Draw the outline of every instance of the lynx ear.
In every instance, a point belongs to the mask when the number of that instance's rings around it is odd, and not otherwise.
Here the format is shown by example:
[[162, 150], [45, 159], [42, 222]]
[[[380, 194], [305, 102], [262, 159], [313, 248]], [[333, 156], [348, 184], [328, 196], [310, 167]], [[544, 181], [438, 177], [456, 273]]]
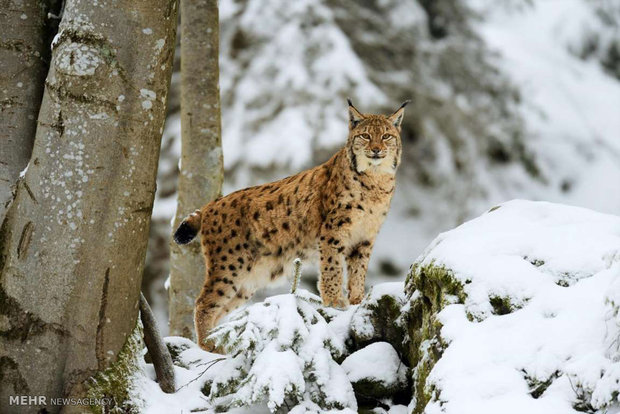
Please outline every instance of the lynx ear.
[[396, 110], [393, 114], [388, 117], [388, 119], [400, 132], [400, 129], [402, 121], [404, 114], [404, 108], [405, 108], [407, 104], [411, 102], [410, 100], [407, 100], [400, 106], [398, 110]]
[[355, 128], [360, 122], [364, 120], [364, 115], [362, 114], [354, 107], [350, 98], [347, 98], [348, 105], [349, 105], [348, 109], [349, 117], [349, 129], [351, 130]]

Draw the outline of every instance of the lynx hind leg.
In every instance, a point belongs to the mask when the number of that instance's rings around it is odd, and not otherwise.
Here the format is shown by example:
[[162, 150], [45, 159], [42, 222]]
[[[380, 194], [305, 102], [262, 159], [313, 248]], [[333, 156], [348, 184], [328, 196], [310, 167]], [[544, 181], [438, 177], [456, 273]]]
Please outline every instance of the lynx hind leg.
[[228, 314], [242, 305], [248, 300], [252, 297], [254, 292], [248, 289], [244, 288], [240, 288], [238, 289], [234, 288], [236, 294], [230, 299], [220, 308], [220, 312], [217, 317], [218, 322]]
[[196, 333], [198, 344], [203, 350], [211, 352], [216, 351], [214, 345], [206, 339], [211, 330], [216, 326], [217, 322], [223, 314], [223, 311], [231, 300], [236, 296], [234, 285], [232, 283], [232, 278], [218, 275], [209, 275], [196, 301], [195, 312], [194, 316]]

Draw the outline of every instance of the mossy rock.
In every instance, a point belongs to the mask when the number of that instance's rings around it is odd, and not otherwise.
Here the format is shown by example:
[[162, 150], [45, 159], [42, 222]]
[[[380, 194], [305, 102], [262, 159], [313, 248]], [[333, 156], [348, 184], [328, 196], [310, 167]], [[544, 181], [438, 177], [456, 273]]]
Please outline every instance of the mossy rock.
[[373, 296], [372, 292], [366, 296], [355, 312], [351, 328], [352, 350], [359, 350], [371, 343], [379, 341], [384, 341], [389, 343], [395, 348], [399, 355], [406, 353], [406, 345], [404, 342], [407, 336], [407, 326], [406, 322], [403, 318], [403, 312], [402, 307], [404, 303], [399, 298], [389, 294], [385, 294], [378, 296]]
[[[391, 387], [387, 387], [382, 383], [378, 381], [365, 380], [361, 380], [356, 382], [352, 383], [358, 405], [358, 412], [372, 412], [376, 408], [380, 408], [389, 409], [389, 405], [396, 404], [408, 405], [412, 397], [411, 390], [411, 383], [410, 381]], [[388, 405], [383, 404], [388, 401], [392, 404]]]
[[409, 369], [392, 346], [386, 342], [382, 341], [373, 343], [364, 348], [357, 351], [350, 356], [341, 364], [352, 384], [359, 407], [368, 408], [382, 407], [382, 401], [390, 401], [398, 403], [407, 404], [411, 401], [411, 387]]
[[426, 381], [431, 370], [442, 355], [446, 345], [441, 338], [440, 333], [442, 326], [435, 316], [446, 306], [455, 303], [464, 303], [466, 298], [464, 284], [457, 279], [452, 271], [444, 266], [431, 262], [430, 264], [422, 265], [416, 262], [412, 267], [407, 277], [405, 290], [409, 298], [409, 308], [406, 315], [407, 327], [407, 348], [404, 354], [409, 364], [413, 369], [412, 382], [415, 405], [412, 412], [416, 414], [423, 412], [424, 408], [433, 396], [434, 391], [426, 386]]

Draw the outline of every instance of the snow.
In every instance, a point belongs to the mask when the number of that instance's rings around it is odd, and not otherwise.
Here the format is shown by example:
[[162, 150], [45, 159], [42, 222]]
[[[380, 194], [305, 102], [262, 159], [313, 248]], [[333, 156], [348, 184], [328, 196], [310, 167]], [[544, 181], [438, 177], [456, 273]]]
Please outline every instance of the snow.
[[137, 373], [135, 380], [135, 394], [140, 396], [140, 400], [135, 401], [140, 404], [140, 412], [147, 414], [167, 414], [173, 412], [189, 412], [193, 410], [205, 409], [213, 412], [212, 408], [201, 391], [206, 382], [212, 379], [217, 365], [222, 357], [221, 355], [204, 352], [194, 343], [184, 338], [178, 337], [167, 337], [166, 342], [185, 350], [180, 353], [174, 368], [175, 372], [176, 392], [172, 394], [163, 393], [155, 380], [155, 373], [152, 364], [145, 364], [142, 371]]
[[[586, 39], [594, 26], [603, 26], [596, 15], [596, 3], [579, 0], [536, 1], [519, 8], [509, 8], [488, 0], [469, 0], [470, 4], [485, 17], [477, 28], [486, 43], [500, 54], [499, 66], [516, 82], [524, 98], [521, 109], [531, 131], [537, 138], [534, 147], [552, 187], [559, 188], [563, 179], [571, 184], [573, 190], [566, 193], [554, 192], [539, 196], [550, 201], [560, 201], [611, 213], [620, 211], [620, 196], [607, 197], [610, 183], [620, 179], [620, 121], [616, 108], [620, 107], [620, 82], [604, 72], [598, 62], [579, 59], [573, 51]], [[610, 36], [611, 31], [600, 30], [600, 36]]]
[[388, 387], [407, 382], [406, 373], [407, 369], [400, 360], [398, 355], [392, 345], [386, 342], [375, 342], [358, 351], [354, 352], [343, 361], [342, 366], [346, 373], [349, 379], [353, 383], [362, 380], [377, 381]]
[[20, 173], [19, 176], [20, 179], [23, 179], [25, 177], [28, 170], [30, 164], [28, 163]]
[[[505, 203], [481, 216], [437, 237], [417, 261], [422, 265], [444, 266], [454, 272], [454, 278], [463, 284], [466, 297], [464, 303], [448, 305], [436, 316], [442, 324], [441, 337], [449, 345], [431, 372], [426, 385], [436, 387], [439, 398], [430, 402], [425, 413], [573, 413], [575, 405], [581, 400], [598, 410], [617, 408], [620, 389], [620, 354], [617, 347], [620, 334], [617, 301], [620, 276], [620, 218], [580, 208], [547, 203], [516, 200]], [[495, 314], [490, 303], [492, 297], [509, 298], [513, 312], [503, 315]], [[551, 382], [538, 398], [532, 398], [533, 385], [546, 381]]]

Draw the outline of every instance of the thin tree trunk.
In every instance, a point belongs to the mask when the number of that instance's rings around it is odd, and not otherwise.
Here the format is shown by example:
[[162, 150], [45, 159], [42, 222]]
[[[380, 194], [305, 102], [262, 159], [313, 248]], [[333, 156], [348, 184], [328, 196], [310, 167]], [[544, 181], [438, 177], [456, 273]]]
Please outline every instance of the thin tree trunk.
[[[54, 43], [31, 161], [24, 179], [18, 182], [16, 193], [0, 232], [0, 412], [10, 412], [8, 395], [42, 395], [52, 397], [84, 395], [88, 378], [112, 364], [136, 324], [140, 287], [152, 207], [159, 150], [172, 64], [176, 24], [176, 2], [172, 0], [146, 0], [97, 2], [68, 0], [57, 37]], [[47, 412], [56, 412], [60, 407], [46, 406]]]
[[[175, 229], [185, 216], [220, 195], [223, 178], [223, 165], [221, 143], [221, 134], [218, 55], [219, 51], [219, 30], [218, 9], [217, 0], [181, 0], [181, 100], [182, 150], [178, 190], [178, 202], [174, 225]], [[195, 241], [183, 247], [171, 243], [170, 285], [170, 334], [193, 338], [193, 316], [194, 302], [204, 281], [205, 270], [199, 242]]]
[[44, 83], [49, 63], [50, 24], [47, 15], [55, 1], [51, 0], [0, 0], [0, 155], [0, 224], [3, 220], [12, 197], [12, 190], [20, 173], [26, 166], [30, 158], [36, 130], [36, 123], [44, 87]]

